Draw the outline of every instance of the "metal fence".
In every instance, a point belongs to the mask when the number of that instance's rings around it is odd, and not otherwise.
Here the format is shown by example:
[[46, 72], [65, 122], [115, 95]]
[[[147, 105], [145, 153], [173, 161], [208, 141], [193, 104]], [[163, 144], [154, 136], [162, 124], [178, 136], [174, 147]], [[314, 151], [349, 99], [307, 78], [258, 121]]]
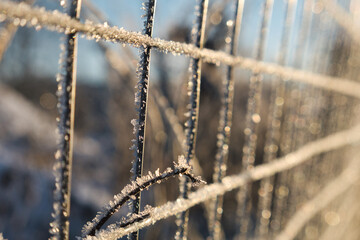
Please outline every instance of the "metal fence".
[[[143, 33], [131, 32], [118, 27], [86, 21], [80, 22], [81, 0], [61, 1], [61, 5], [68, 11], [68, 15], [55, 11], [49, 11], [23, 3], [0, 1], [0, 19], [8, 29], [27, 26], [33, 28], [40, 27], [66, 34], [61, 63], [61, 71], [57, 78], [59, 144], [56, 153], [54, 207], [50, 232], [53, 239], [69, 239], [69, 227], [75, 105], [77, 42], [79, 33], [90, 39], [130, 45], [140, 49], [135, 98], [137, 118], [132, 121], [135, 137], [132, 148], [134, 152], [133, 181], [128, 185], [83, 228], [82, 239], [118, 239], [124, 236], [134, 239], [139, 238], [139, 230], [149, 226], [160, 220], [177, 215], [175, 239], [187, 239], [192, 230], [189, 224], [189, 211], [194, 205], [203, 204], [207, 226], [205, 233], [208, 239], [339, 239], [340, 235], [348, 239], [358, 239], [360, 231], [349, 223], [355, 223], [358, 215], [348, 213], [346, 205], [351, 204], [354, 211], [359, 208], [356, 198], [358, 191], [359, 166], [356, 149], [360, 140], [360, 128], [356, 120], [360, 89], [357, 60], [359, 53], [358, 44], [360, 40], [356, 22], [360, 3], [356, 1], [344, 1], [340, 3], [330, 0], [286, 0], [281, 18], [280, 47], [273, 63], [264, 62], [265, 51], [272, 47], [267, 40], [271, 20], [275, 18], [274, 0], [261, 0], [260, 27], [255, 42], [255, 52], [252, 59], [238, 56], [239, 36], [242, 27], [248, 23], [243, 20], [245, 0], [219, 1], [219, 5], [212, 4], [207, 0], [198, 0], [191, 44], [152, 38], [155, 16], [156, 0], [144, 1], [145, 19]], [[190, 71], [187, 86], [186, 120], [184, 130], [169, 100], [159, 89], [149, 89], [151, 54], [152, 50], [190, 57]], [[154, 110], [148, 107], [150, 98], [154, 98], [175, 137], [174, 141], [183, 142], [182, 153], [172, 168], [143, 175], [143, 166], [147, 113]], [[207, 130], [216, 132], [216, 150], [212, 160], [198, 158], [196, 149], [201, 143], [196, 144], [199, 122], [202, 70], [205, 63], [217, 68], [224, 67], [221, 76], [220, 103], [217, 128]], [[141, 192], [154, 184], [180, 174], [180, 196], [174, 201], [169, 201], [162, 206], [141, 208]], [[226, 23], [225, 34], [221, 36], [226, 45], [225, 51], [213, 50], [205, 47], [207, 26], [207, 17], [228, 5], [230, 16]], [[132, 213], [120, 222], [101, 228], [118, 209], [128, 201], [132, 201]], [[204, 163], [213, 165], [212, 182], [205, 185], [197, 176], [205, 172]], [[237, 203], [230, 216], [233, 226], [229, 229], [229, 221], [224, 220], [227, 211], [223, 203], [228, 201]], [[104, 42], [99, 42], [111, 65], [117, 58]], [[87, 0], [84, 7], [99, 21], [106, 21]], [[241, 170], [238, 174], [227, 175], [229, 158], [236, 158], [238, 166], [231, 162], [231, 166]], [[240, 78], [248, 81], [247, 87], [236, 93]], [[235, 94], [246, 95], [246, 105], [236, 102]], [[237, 108], [245, 109], [241, 119], [233, 119]], [[231, 139], [243, 137], [241, 146], [233, 146]], [[224, 193], [237, 192], [231, 195], [232, 200], [224, 199]], [[233, 131], [234, 127], [241, 128], [242, 133], [236, 136]], [[238, 69], [248, 70], [240, 75]], [[349, 188], [355, 190], [345, 195]], [[4, 43], [12, 38], [3, 38]], [[240, 149], [230, 157], [232, 151]]]

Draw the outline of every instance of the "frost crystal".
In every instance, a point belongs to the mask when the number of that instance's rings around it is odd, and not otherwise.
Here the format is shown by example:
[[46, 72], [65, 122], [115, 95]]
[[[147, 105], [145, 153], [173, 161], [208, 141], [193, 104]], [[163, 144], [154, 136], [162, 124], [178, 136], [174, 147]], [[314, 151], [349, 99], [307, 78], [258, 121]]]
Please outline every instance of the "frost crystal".
[[217, 64], [221, 62], [226, 65], [239, 67], [250, 70], [269, 74], [280, 77], [284, 80], [290, 80], [310, 84], [314, 86], [359, 98], [360, 85], [353, 81], [340, 78], [335, 78], [327, 76], [289, 68], [274, 64], [266, 63], [252, 59], [240, 57], [234, 57], [226, 53], [207, 49], [201, 49], [189, 44], [163, 40], [146, 36], [139, 33], [126, 31], [122, 28], [114, 27], [108, 27], [101, 24], [95, 24], [88, 20], [83, 24], [70, 18], [65, 14], [60, 13], [57, 11], [47, 11], [43, 8], [30, 7], [26, 4], [22, 3], [15, 3], [4, 0], [0, 2], [0, 9], [3, 14], [0, 14], [0, 22], [6, 19], [25, 19], [27, 22], [27, 26], [38, 28], [45, 27], [51, 31], [63, 32], [67, 29], [81, 33], [88, 39], [102, 39], [107, 41], [125, 43], [129, 44], [135, 47], [139, 47], [143, 45], [153, 47], [159, 50], [188, 56], [195, 58], [200, 58], [205, 62]]
[[[195, 149], [195, 138], [197, 130], [198, 115], [199, 111], [200, 97], [201, 69], [201, 59], [196, 57], [191, 59], [190, 66], [189, 65], [190, 75], [188, 85], [188, 94], [190, 98], [189, 104], [188, 106], [190, 111], [187, 113], [188, 119], [185, 124], [186, 130], [186, 151], [185, 155], [186, 163], [189, 164], [194, 157]], [[200, 0], [196, 6], [196, 20], [192, 30], [192, 42], [196, 48], [202, 49], [203, 47], [205, 31], [205, 25], [206, 21], [208, 4], [208, 0]], [[182, 239], [185, 238], [186, 240], [187, 232], [187, 213], [184, 212], [177, 216], [181, 223], [178, 228], [176, 235], [176, 238]], [[186, 179], [181, 181], [180, 190], [183, 198], [187, 198], [189, 188], [188, 179]], [[180, 165], [183, 160], [181, 157], [179, 160]]]
[[[245, 128], [248, 134], [245, 135], [245, 141], [243, 149], [242, 166], [242, 170], [249, 170], [253, 168], [255, 164], [255, 159], [256, 155], [258, 127], [261, 120], [260, 114], [260, 105], [262, 96], [262, 84], [263, 78], [262, 74], [254, 70], [250, 79], [249, 90], [245, 123]], [[239, 230], [241, 225], [240, 238], [244, 238], [248, 230], [250, 212], [252, 211], [248, 196], [249, 192], [248, 186], [244, 186], [244, 188], [240, 189], [238, 196], [238, 210], [240, 218], [237, 219], [237, 226]], [[265, 49], [266, 38], [268, 31], [269, 20], [273, 6], [273, 1], [266, 1], [263, 3], [261, 29], [257, 41], [257, 47], [255, 57], [259, 61], [263, 60]]]
[[[64, 44], [61, 44], [62, 54], [61, 52], [59, 63], [60, 67], [60, 71], [57, 76], [58, 88], [56, 94], [58, 97], [58, 102], [57, 106], [59, 114], [59, 118], [57, 119], [58, 127], [58, 148], [55, 154], [56, 162], [54, 166], [55, 184], [53, 212], [52, 216], [55, 220], [50, 225], [51, 239], [68, 239], [69, 235], [70, 193], [72, 162], [72, 154], [71, 150], [73, 142], [72, 141], [73, 124], [71, 124], [74, 120], [73, 110], [75, 106], [73, 91], [76, 83], [75, 65], [76, 61], [76, 37], [75, 32], [69, 32]], [[69, 10], [69, 18], [79, 18], [80, 13], [81, 3], [76, 0], [73, 0]], [[31, 22], [37, 22], [39, 21], [32, 18]], [[58, 14], [58, 12], [54, 12], [54, 14]], [[41, 12], [44, 13], [43, 9]]]
[[[228, 148], [230, 141], [230, 137], [232, 122], [233, 103], [234, 91], [234, 77], [233, 66], [228, 66], [226, 74], [222, 81], [223, 85], [222, 105], [220, 111], [220, 115], [217, 139], [217, 148], [216, 159], [214, 168], [213, 181], [216, 182], [220, 182], [226, 174], [228, 153]], [[242, 16], [243, 12], [244, 1], [235, 1], [234, 20], [228, 20], [226, 24], [228, 28], [227, 35], [225, 39], [226, 44], [226, 48], [229, 54], [236, 55], [237, 48]], [[220, 239], [220, 224], [222, 208], [222, 196], [218, 196], [211, 204], [211, 208], [209, 214], [209, 221], [210, 239]]]
[[67, 5], [67, 1], [65, 0], [60, 0], [60, 5], [65, 8]]
[[113, 200], [99, 212], [93, 220], [85, 225], [82, 230], [82, 236], [85, 237], [88, 235], [94, 235], [109, 218], [121, 208], [128, 201], [131, 203], [133, 202], [128, 200], [132, 200], [137, 198], [135, 197], [142, 191], [149, 188], [152, 184], [159, 183], [171, 177], [178, 175], [183, 174], [189, 177], [194, 184], [204, 183], [201, 179], [193, 176], [190, 172], [190, 168], [188, 164], [182, 160], [180, 164], [175, 165], [174, 169], [168, 168], [164, 171], [161, 174], [158, 168], [154, 174], [149, 171], [149, 174], [139, 178], [124, 187], [122, 191], [118, 194], [114, 196]]

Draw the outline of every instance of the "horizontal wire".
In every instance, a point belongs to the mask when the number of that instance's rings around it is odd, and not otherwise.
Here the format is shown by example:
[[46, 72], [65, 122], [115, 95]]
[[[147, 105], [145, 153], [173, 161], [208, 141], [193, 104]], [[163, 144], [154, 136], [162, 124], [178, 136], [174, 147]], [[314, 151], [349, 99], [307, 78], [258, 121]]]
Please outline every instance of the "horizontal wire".
[[[98, 25], [88, 22], [84, 24], [70, 18], [66, 15], [56, 11], [50, 12], [42, 8], [33, 8], [25, 4], [2, 1], [0, 5], [0, 20], [11, 18], [16, 20], [20, 26], [27, 24], [35, 27], [44, 26], [50, 30], [68, 33], [75, 32], [81, 32], [92, 38], [125, 43], [138, 47], [143, 45], [153, 47], [162, 51], [185, 55], [195, 58], [201, 58], [205, 62], [235, 66], [250, 70], [279, 76], [284, 80], [290, 80], [310, 84], [317, 87], [338, 92], [350, 96], [360, 98], [360, 84], [343, 78], [336, 78], [280, 66], [275, 64], [266, 63], [246, 58], [232, 56], [223, 52], [206, 49], [200, 49], [188, 44], [147, 37], [139, 33], [127, 31], [121, 28]], [[124, 236], [131, 232], [149, 225], [159, 220], [176, 214], [204, 201], [242, 186], [249, 181], [254, 181], [288, 169], [300, 164], [315, 155], [358, 142], [360, 138], [360, 125], [351, 129], [340, 132], [310, 143], [296, 151], [271, 163], [261, 165], [247, 172], [224, 178], [222, 182], [209, 185], [189, 195], [189, 199], [179, 199], [174, 202], [170, 202], [155, 209], [150, 218], [122, 229], [116, 229], [116, 237]], [[356, 41], [360, 42], [360, 34], [356, 30], [353, 17], [332, 1], [324, 0], [325, 8], [329, 13]], [[340, 177], [332, 182], [314, 199], [317, 203], [321, 196], [328, 195], [331, 187], [343, 182], [351, 182], [348, 177], [350, 173], [344, 172]], [[99, 238], [109, 233], [100, 232]]]
[[360, 84], [354, 81], [342, 78], [337, 78], [281, 66], [276, 64], [267, 63], [247, 58], [232, 56], [224, 52], [207, 49], [201, 49], [189, 44], [153, 38], [146, 36], [136, 32], [127, 31], [122, 28], [114, 27], [110, 27], [106, 24], [95, 24], [89, 21], [82, 23], [69, 17], [65, 14], [63, 14], [58, 11], [47, 11], [43, 8], [30, 7], [29, 5], [22, 3], [15, 3], [7, 1], [0, 1], [0, 21], [7, 18], [14, 19], [14, 22], [22, 26], [45, 27], [51, 31], [66, 32], [64, 33], [79, 32], [85, 34], [89, 39], [103, 40], [126, 43], [136, 47], [145, 46], [150, 46], [166, 53], [170, 52], [176, 55], [184, 55], [196, 58], [201, 58], [204, 62], [213, 63], [218, 65], [222, 63], [226, 65], [234, 66], [253, 71], [277, 76], [284, 80], [289, 80], [303, 83], [310, 84], [316, 87], [337, 92], [349, 96], [360, 98]]
[[289, 240], [294, 239], [307, 222], [309, 222], [315, 215], [338, 197], [347, 191], [354, 183], [358, 181], [360, 177], [359, 172], [359, 159], [354, 159], [350, 165], [336, 178], [325, 186], [316, 196], [304, 204], [292, 217], [288, 222], [285, 228], [275, 239], [278, 240]]
[[158, 221], [180, 213], [196, 205], [240, 187], [252, 181], [256, 181], [273, 175], [279, 172], [285, 171], [302, 163], [314, 156], [322, 153], [338, 149], [348, 145], [354, 145], [360, 141], [360, 124], [347, 130], [344, 130], [320, 139], [309, 143], [297, 150], [272, 162], [258, 166], [251, 170], [235, 175], [229, 176], [224, 178], [221, 183], [214, 183], [206, 186], [196, 191], [189, 194], [188, 199], [179, 198], [173, 202], [169, 202], [161, 206], [154, 209], [149, 218], [142, 220], [144, 221], [137, 222], [124, 228], [114, 228], [102, 230], [94, 237], [89, 237], [85, 239], [116, 239], [153, 224]]

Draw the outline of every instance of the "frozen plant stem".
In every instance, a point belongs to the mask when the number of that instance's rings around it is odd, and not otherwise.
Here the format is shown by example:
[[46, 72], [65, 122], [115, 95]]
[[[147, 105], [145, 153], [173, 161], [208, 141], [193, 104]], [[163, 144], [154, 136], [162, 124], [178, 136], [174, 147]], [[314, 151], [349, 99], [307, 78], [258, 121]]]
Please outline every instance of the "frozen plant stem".
[[[232, 122], [234, 87], [234, 75], [232, 66], [228, 66], [226, 77], [223, 81], [223, 91], [222, 106], [221, 108], [218, 132], [217, 147], [218, 147], [216, 157], [213, 180], [215, 182], [220, 182], [226, 173], [226, 166], [228, 155]], [[240, 30], [243, 12], [244, 0], [235, 0], [235, 9], [234, 18], [235, 22], [232, 20], [227, 21], [228, 31], [226, 38], [227, 46], [229, 54], [236, 55], [238, 42], [238, 37]], [[212, 204], [212, 209], [209, 218], [210, 239], [220, 239], [220, 234], [221, 226], [220, 222], [222, 214], [222, 208], [223, 196], [217, 196]]]
[[[135, 98], [135, 102], [137, 106], [138, 113], [138, 117], [137, 122], [134, 123], [134, 132], [136, 137], [135, 141], [134, 152], [135, 158], [133, 166], [133, 180], [135, 181], [142, 176], [143, 160], [144, 153], [143, 155], [145, 140], [146, 118], [147, 108], [148, 92], [148, 88], [150, 69], [150, 56], [151, 46], [141, 46], [140, 51], [140, 60], [138, 68], [138, 73], [139, 81], [136, 86], [137, 90]], [[143, 34], [152, 38], [153, 23], [155, 11], [156, 0], [148, 0], [144, 5], [144, 9], [146, 13], [145, 17], [144, 26], [144, 30]], [[132, 203], [133, 207], [132, 212], [135, 214], [140, 213], [141, 197], [140, 191], [135, 197]], [[129, 235], [129, 239], [134, 240], [138, 239], [139, 232], [135, 232]]]
[[178, 160], [183, 163], [177, 165], [176, 163], [174, 169], [169, 168], [161, 173], [157, 170], [154, 174], [149, 171], [149, 174], [138, 179], [129, 184], [117, 195], [115, 195], [114, 200], [109, 203], [102, 211], [98, 213], [96, 217], [90, 222], [85, 225], [83, 229], [83, 237], [86, 237], [88, 235], [94, 236], [95, 234], [111, 216], [119, 210], [127, 201], [131, 199], [142, 191], [149, 188], [152, 185], [156, 183], [160, 183], [170, 178], [178, 175], [182, 175], [186, 176], [194, 183], [198, 183], [202, 182], [199, 178], [195, 178], [191, 173], [191, 169], [189, 165], [185, 164], [185, 160], [181, 157], [182, 160]]
[[[77, 38], [75, 31], [68, 33], [63, 51], [64, 59], [63, 65], [57, 79], [58, 83], [58, 88], [57, 92], [58, 100], [58, 109], [59, 113], [58, 124], [59, 139], [58, 148], [55, 154], [56, 162], [54, 167], [56, 180], [54, 196], [54, 214], [53, 212], [54, 222], [50, 223], [51, 227], [50, 232], [52, 236], [51, 239], [69, 239], [69, 227], [70, 207], [71, 185], [72, 160], [73, 146], [74, 117], [75, 109], [76, 75]], [[69, 10], [69, 15], [71, 18], [80, 19], [81, 0], [74, 0], [70, 3]]]
[[[186, 123], [186, 155], [185, 157], [188, 164], [191, 162], [195, 154], [195, 145], [199, 111], [200, 97], [201, 66], [201, 59], [196, 58], [192, 58], [190, 64], [190, 73], [191, 75], [188, 84], [188, 89], [190, 97], [190, 101], [189, 118]], [[203, 47], [205, 30], [206, 20], [208, 5], [208, 0], [201, 0], [197, 6], [196, 17], [196, 21], [194, 27], [192, 31], [193, 35], [193, 43], [197, 48], [202, 49]], [[178, 230], [177, 230], [175, 238], [178, 239], [187, 239], [187, 231], [188, 215], [188, 211], [180, 213], [177, 217]], [[187, 199], [188, 195], [189, 186], [187, 177], [186, 179], [181, 179], [180, 188], [181, 193], [183, 198]]]

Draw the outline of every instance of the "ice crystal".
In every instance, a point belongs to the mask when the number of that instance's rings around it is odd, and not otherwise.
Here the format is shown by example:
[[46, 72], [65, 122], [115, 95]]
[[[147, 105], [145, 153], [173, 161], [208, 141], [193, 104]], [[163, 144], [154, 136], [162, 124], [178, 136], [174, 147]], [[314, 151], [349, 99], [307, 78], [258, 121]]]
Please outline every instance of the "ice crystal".
[[64, 9], [67, 5], [67, 1], [65, 0], [60, 0], [60, 6], [64, 7]]

